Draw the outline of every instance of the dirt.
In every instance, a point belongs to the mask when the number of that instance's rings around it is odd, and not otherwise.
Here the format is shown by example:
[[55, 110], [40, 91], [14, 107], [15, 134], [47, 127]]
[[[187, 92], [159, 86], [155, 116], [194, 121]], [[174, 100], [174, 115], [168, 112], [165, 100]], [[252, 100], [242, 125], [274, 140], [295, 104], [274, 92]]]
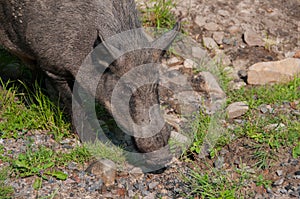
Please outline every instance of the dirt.
[[[185, 31], [189, 32], [189, 36], [196, 40], [201, 45], [204, 37], [214, 38], [215, 33], [223, 35], [221, 42], [216, 41], [218, 44], [218, 49], [206, 49], [212, 59], [217, 54], [224, 54], [230, 60], [227, 64], [237, 73], [248, 68], [255, 63], [265, 61], [273, 61], [291, 57], [300, 49], [300, 0], [294, 0], [289, 1], [281, 0], [268, 1], [258, 0], [246, 0], [242, 1], [232, 0], [225, 1], [219, 0], [192, 0], [188, 1], [179, 1], [176, 8], [174, 10], [178, 17], [182, 19]], [[290, 149], [284, 148], [280, 148], [277, 150], [270, 150], [269, 147], [261, 146], [262, 150], [266, 149], [270, 156], [264, 168], [252, 170], [256, 176], [262, 175], [267, 180], [271, 181], [271, 187], [267, 190], [265, 187], [256, 185], [255, 181], [249, 182], [240, 192], [240, 197], [251, 198], [300, 198], [300, 192], [299, 187], [300, 179], [294, 177], [296, 172], [300, 170], [300, 160], [292, 158]], [[224, 157], [224, 165], [223, 170], [231, 171], [233, 181], [240, 177], [234, 170], [243, 166], [239, 165], [242, 163], [249, 168], [255, 168], [256, 160], [254, 154], [256, 150], [253, 140], [242, 137], [232, 142], [221, 150], [218, 155]], [[245, 40], [244, 33], [248, 30], [252, 30], [263, 41], [263, 45], [255, 46], [249, 46]], [[208, 170], [207, 163], [213, 168], [215, 159], [206, 158], [205, 160], [195, 156], [195, 161], [199, 167], [203, 169], [203, 172]], [[243, 81], [246, 79], [239, 79], [239, 75], [233, 75], [236, 81]], [[277, 186], [275, 182], [280, 179], [284, 179], [283, 183]], [[287, 108], [287, 114], [291, 114], [289, 110], [292, 108]], [[296, 193], [292, 193], [291, 186]], [[282, 194], [285, 189], [288, 193]], [[278, 170], [282, 175], [277, 174]], [[213, 25], [208, 26], [209, 23]]]
[[[259, 0], [229, 0], [225, 1], [221, 0], [183, 0], [177, 2], [177, 7], [173, 10], [177, 17], [181, 19], [183, 23], [183, 29], [188, 32], [189, 36], [202, 45], [204, 37], [212, 38], [216, 32], [220, 33], [224, 36], [218, 44], [218, 49], [206, 49], [210, 57], [213, 58], [218, 54], [224, 54], [229, 60], [227, 64], [237, 73], [242, 70], [247, 70], [248, 67], [257, 62], [266, 61], [280, 60], [286, 57], [292, 57], [300, 48], [300, 0], [275, 0], [271, 1]], [[241, 176], [236, 170], [245, 168], [251, 175], [256, 176], [263, 175], [265, 180], [270, 180], [272, 186], [268, 189], [252, 180], [247, 182], [239, 192], [240, 197], [249, 198], [300, 198], [300, 179], [296, 177], [295, 172], [300, 172], [300, 159], [293, 159], [289, 148], [280, 148], [276, 150], [270, 150], [265, 146], [261, 145], [261, 150], [266, 147], [267, 152], [273, 157], [268, 159], [264, 168], [256, 169], [255, 165], [257, 161], [254, 156], [255, 148], [253, 141], [246, 137], [242, 137], [225, 146], [218, 152], [217, 157], [223, 157], [224, 160], [221, 168], [232, 176], [231, 181], [238, 180]], [[107, 198], [125, 198], [123, 197], [131, 198], [136, 195], [151, 198], [161, 197], [162, 198], [178, 198], [182, 191], [191, 191], [186, 183], [185, 183], [178, 177], [182, 174], [187, 174], [186, 170], [189, 168], [199, 167], [202, 172], [212, 172], [209, 170], [215, 166], [216, 158], [206, 157], [203, 159], [194, 154], [189, 157], [195, 161], [192, 163], [186, 163], [182, 160], [178, 163], [171, 166], [162, 174], [149, 174], [143, 175], [142, 180], [133, 176], [118, 176], [115, 186], [108, 189], [104, 189], [103, 193], [107, 194]], [[87, 190], [80, 191], [75, 181], [63, 183], [68, 188], [60, 189], [62, 195], [71, 196], [71, 192], [77, 193], [72, 197], [88, 197], [89, 195], [95, 197], [100, 196], [100, 192], [94, 192], [90, 194]], [[245, 41], [244, 35], [245, 31], [250, 29], [255, 32], [258, 37], [265, 41], [264, 45], [258, 46], [249, 46]], [[152, 182], [156, 182], [160, 184], [151, 191], [147, 186]], [[245, 81], [236, 74], [233, 76], [237, 82]], [[284, 179], [283, 183], [279, 185], [274, 185], [274, 183], [282, 178]], [[150, 193], [144, 193], [140, 185], [146, 186], [145, 191]], [[279, 193], [283, 189], [287, 190], [286, 194]], [[87, 177], [83, 177], [80, 181], [86, 181]], [[292, 110], [292, 107], [287, 107], [286, 110]], [[283, 174], [278, 174], [279, 169]], [[177, 192], [173, 186], [177, 186]], [[28, 187], [27, 182], [23, 185]], [[195, 195], [194, 198], [200, 198]], [[290, 115], [290, 111], [286, 112]], [[40, 194], [44, 196], [48, 194]], [[172, 180], [166, 180], [168, 178]]]

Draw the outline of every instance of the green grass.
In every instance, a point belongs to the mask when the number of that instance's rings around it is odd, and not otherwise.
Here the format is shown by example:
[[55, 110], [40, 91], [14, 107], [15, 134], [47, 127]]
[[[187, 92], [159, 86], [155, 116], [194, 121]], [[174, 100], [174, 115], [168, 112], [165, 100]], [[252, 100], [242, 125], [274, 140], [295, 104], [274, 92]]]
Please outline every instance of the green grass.
[[170, 29], [175, 25], [176, 21], [175, 17], [171, 10], [176, 7], [176, 4], [174, 0], [151, 0], [146, 3], [146, 9], [142, 11], [143, 17], [142, 19], [144, 26], [149, 27], [155, 27], [158, 29], [164, 28], [166, 29]]
[[63, 113], [58, 106], [53, 103], [49, 99], [41, 90], [41, 89], [37, 83], [35, 83], [34, 91], [30, 91], [24, 84], [19, 85], [19, 89], [21, 87], [28, 93], [18, 93], [18, 87], [12, 82], [3, 83], [0, 78], [0, 82], [4, 90], [0, 91], [0, 118], [2, 122], [0, 122], [0, 136], [3, 138], [8, 138], [10, 137], [17, 138], [24, 135], [27, 131], [32, 130], [46, 130], [54, 136], [56, 140], [60, 140], [69, 134], [69, 124], [64, 120]]
[[35, 180], [32, 186], [36, 189], [41, 188], [43, 180], [47, 180], [52, 177], [60, 180], [66, 180], [68, 176], [61, 168], [67, 166], [71, 162], [82, 164], [82, 165], [92, 157], [86, 148], [82, 146], [78, 146], [74, 148], [68, 152], [57, 152], [52, 149], [48, 148], [44, 146], [38, 146], [34, 149], [30, 144], [24, 153], [19, 154], [17, 158], [10, 160], [12, 172], [16, 177], [24, 177], [35, 176]]
[[98, 140], [94, 141], [96, 142], [88, 142], [84, 143], [84, 145], [89, 152], [90, 152], [92, 156], [98, 159], [102, 159], [102, 158], [111, 160], [116, 163], [120, 166], [124, 165], [125, 161], [125, 157], [123, 153], [123, 149], [116, 146], [108, 143], [106, 144]]
[[184, 197], [191, 198], [195, 198], [196, 195], [198, 198], [221, 199], [230, 199], [239, 198], [237, 191], [243, 186], [244, 176], [244, 172], [241, 176], [237, 181], [231, 180], [229, 173], [227, 173], [209, 166], [208, 165], [204, 172], [203, 170], [196, 166], [195, 170], [191, 170], [190, 176], [185, 176], [184, 179], [190, 186], [193, 191]]
[[[300, 156], [300, 120], [299, 116], [288, 113], [293, 108], [282, 109], [285, 105], [295, 101], [300, 100], [300, 78], [296, 78], [292, 81], [286, 84], [281, 84], [261, 86], [249, 86], [236, 90], [231, 90], [228, 85], [230, 81], [222, 71], [218, 74], [218, 78], [221, 82], [222, 87], [227, 94], [227, 104], [240, 101], [245, 101], [249, 106], [249, 111], [238, 119], [245, 121], [242, 123], [237, 123], [227, 120], [227, 124], [233, 125], [233, 128], [227, 129], [225, 136], [219, 137], [213, 148], [210, 148], [210, 158], [213, 159], [224, 146], [229, 145], [237, 139], [244, 139], [251, 143], [252, 151], [249, 155], [251, 162], [251, 168], [255, 169], [257, 173], [270, 168], [278, 159], [276, 154], [282, 149], [290, 151], [292, 157], [297, 158]], [[197, 165], [191, 172], [191, 177], [187, 180], [192, 189], [190, 197], [198, 196], [204, 198], [241, 198], [239, 190], [243, 187], [242, 182], [252, 180], [256, 183], [256, 186], [270, 187], [271, 181], [264, 178], [261, 174], [257, 176], [250, 175], [240, 175], [241, 177], [237, 179], [230, 178], [226, 172], [219, 171], [212, 167], [201, 170]], [[200, 112], [194, 126], [195, 137], [192, 145], [189, 151], [196, 155], [200, 153], [201, 149], [209, 130], [213, 117]], [[261, 114], [260, 109], [260, 105], [270, 105], [275, 111]], [[300, 111], [300, 104], [294, 105], [294, 109]], [[273, 129], [268, 125], [274, 124]], [[234, 171], [238, 173], [241, 171]]]
[[0, 169], [0, 198], [3, 199], [7, 199], [12, 198], [13, 193], [14, 191], [12, 186], [7, 185], [6, 181], [7, 181], [8, 178], [10, 173], [11, 173], [11, 168], [9, 167], [5, 167]]
[[251, 109], [252, 108], [257, 108], [259, 105], [264, 104], [271, 104], [287, 102], [291, 102], [295, 100], [299, 100], [300, 98], [300, 78], [296, 78], [290, 82], [286, 84], [278, 84], [271, 86], [272, 85], [260, 86], [255, 86], [248, 88], [243, 87], [239, 90], [231, 91], [227, 93], [228, 104], [229, 103], [239, 101], [247, 101]]

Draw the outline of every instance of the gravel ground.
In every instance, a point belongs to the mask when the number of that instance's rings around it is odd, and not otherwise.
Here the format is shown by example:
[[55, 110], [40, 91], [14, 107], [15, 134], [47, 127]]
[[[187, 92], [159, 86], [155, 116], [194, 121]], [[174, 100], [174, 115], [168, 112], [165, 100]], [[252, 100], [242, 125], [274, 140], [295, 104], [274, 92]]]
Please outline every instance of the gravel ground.
[[[106, 186], [100, 177], [86, 171], [91, 162], [80, 165], [71, 162], [67, 167], [59, 168], [69, 175], [68, 179], [64, 181], [58, 180], [53, 178], [43, 182], [42, 188], [38, 190], [33, 189], [34, 176], [25, 178], [10, 178], [6, 183], [12, 185], [15, 191], [14, 198], [41, 198], [53, 195], [53, 198], [171, 198], [185, 198], [184, 193], [188, 193], [192, 190], [187, 183], [183, 181], [182, 176], [189, 176], [191, 168], [196, 164], [206, 172], [208, 163], [213, 168], [221, 168], [232, 175], [233, 179], [239, 177], [232, 171], [237, 168], [245, 168], [256, 175], [262, 174], [265, 178], [272, 181], [272, 185], [268, 190], [252, 181], [248, 181], [245, 187], [239, 192], [246, 198], [300, 198], [300, 159], [293, 159], [289, 150], [284, 148], [279, 150], [276, 154], [276, 160], [270, 162], [271, 166], [264, 170], [257, 171], [252, 169], [254, 161], [249, 154], [253, 153], [253, 148], [250, 141], [246, 139], [238, 139], [222, 149], [219, 153], [219, 162], [214, 159], [193, 157], [195, 161], [190, 164], [176, 158], [162, 173], [154, 174], [144, 174], [137, 172], [128, 172], [138, 168], [128, 166], [125, 171], [118, 171], [115, 181], [111, 186]], [[189, 32], [191, 37], [201, 44], [207, 42], [207, 38], [213, 38], [217, 49], [209, 48], [205, 49], [211, 57], [222, 54], [226, 57], [222, 60], [233, 70], [232, 75], [236, 82], [243, 82], [238, 72], [245, 70], [254, 63], [261, 61], [279, 60], [288, 57], [292, 57], [300, 48], [300, 2], [296, 0], [285, 1], [281, 0], [268, 1], [258, 0], [230, 0], [226, 1], [216, 0], [192, 0], [179, 2], [174, 12], [185, 22], [184, 29]], [[80, 143], [77, 138], [69, 138], [57, 144], [46, 132], [33, 131], [27, 134], [31, 137], [35, 146], [39, 145], [48, 146], [58, 151], [66, 152]], [[15, 157], [26, 150], [28, 143], [28, 138], [15, 140], [10, 139], [0, 140], [8, 156]], [[290, 101], [282, 105], [270, 105], [276, 111], [281, 111], [299, 117], [299, 110], [294, 110]], [[241, 125], [243, 121], [235, 120], [227, 123], [229, 125]], [[245, 32], [250, 30], [253, 36], [246, 42]], [[262, 40], [255, 45], [249, 45], [256, 41], [250, 39], [258, 37]], [[267, 114], [263, 108], [257, 111], [257, 114]], [[8, 164], [0, 160], [1, 167]], [[241, 161], [247, 165], [240, 165]]]

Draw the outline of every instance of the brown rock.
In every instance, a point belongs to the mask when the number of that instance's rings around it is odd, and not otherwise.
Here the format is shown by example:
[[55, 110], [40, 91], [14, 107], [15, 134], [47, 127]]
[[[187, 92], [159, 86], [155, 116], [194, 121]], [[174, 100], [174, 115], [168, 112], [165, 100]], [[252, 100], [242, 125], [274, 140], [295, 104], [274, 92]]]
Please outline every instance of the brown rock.
[[258, 85], [262, 85], [272, 83], [287, 82], [293, 79], [296, 75], [300, 73], [300, 59], [292, 58], [288, 58], [280, 61], [267, 62], [263, 62], [257, 63], [251, 66], [248, 70], [248, 84]]
[[209, 37], [204, 37], [203, 39], [203, 43], [204, 47], [206, 47], [208, 49], [212, 50], [213, 49], [217, 49], [218, 47], [217, 43], [211, 38]]
[[220, 44], [224, 43], [222, 41], [224, 37], [224, 32], [214, 32], [213, 34], [213, 38], [216, 42], [216, 43], [220, 45]]
[[296, 51], [293, 57], [294, 58], [300, 58], [300, 50]]
[[174, 66], [178, 65], [179, 63], [180, 65], [180, 61], [177, 57], [173, 57], [167, 60], [167, 65], [171, 67]]
[[264, 46], [264, 42], [259, 35], [255, 32], [251, 30], [247, 30], [244, 34], [244, 39], [246, 43], [250, 46]]
[[116, 176], [116, 166], [114, 162], [110, 160], [106, 159], [102, 159], [92, 163], [86, 170], [86, 172], [91, 173], [95, 175], [100, 177], [103, 181], [106, 186], [110, 186], [114, 184]]
[[197, 16], [196, 17], [194, 21], [199, 27], [204, 26], [206, 22], [206, 18], [203, 17], [199, 15]]
[[227, 29], [229, 33], [233, 35], [242, 31], [241, 30], [238, 26], [232, 26]]
[[204, 25], [204, 27], [205, 29], [211, 31], [215, 31], [219, 30], [219, 28], [218, 24], [211, 22], [207, 23]]
[[243, 102], [236, 102], [231, 104], [227, 107], [226, 111], [227, 110], [228, 117], [229, 119], [233, 119], [241, 116], [247, 112], [249, 108], [248, 105]]

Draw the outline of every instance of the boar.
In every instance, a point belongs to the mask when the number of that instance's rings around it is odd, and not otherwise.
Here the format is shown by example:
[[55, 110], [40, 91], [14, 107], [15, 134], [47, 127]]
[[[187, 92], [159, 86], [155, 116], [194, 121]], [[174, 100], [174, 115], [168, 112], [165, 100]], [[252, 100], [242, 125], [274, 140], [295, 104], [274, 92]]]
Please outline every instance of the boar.
[[[139, 20], [134, 0], [67, 0], [63, 1], [47, 0], [1, 0], [0, 5], [0, 44], [24, 61], [33, 71], [39, 71], [45, 75], [49, 81], [51, 86], [57, 93], [54, 95], [59, 95], [60, 100], [68, 114], [72, 115], [72, 104], [73, 86], [78, 71], [84, 59], [98, 44], [103, 43], [112, 36], [129, 30], [141, 28], [141, 24]], [[98, 85], [97, 90], [96, 100], [105, 106], [108, 112], [112, 113], [112, 106], [109, 102], [112, 95], [113, 86], [115, 86], [117, 81], [127, 72], [131, 70], [136, 66], [147, 63], [159, 63], [160, 59], [173, 41], [179, 29], [179, 22], [173, 29], [152, 42], [146, 35], [142, 35], [142, 40], [149, 42], [150, 48], [142, 49], [116, 57], [116, 60], [106, 69], [104, 74], [99, 82], [93, 82]], [[149, 109], [154, 105], [159, 104], [158, 86], [158, 73], [154, 75], [157, 79], [152, 84], [143, 86], [137, 89], [132, 96], [129, 104], [130, 114], [134, 123], [139, 124], [150, 123]], [[149, 137], [144, 137], [136, 136], [135, 141], [138, 150], [144, 153], [155, 151], [167, 145], [170, 134], [170, 127], [166, 123], [163, 128], [156, 135]], [[104, 45], [113, 58], [116, 47]], [[131, 125], [126, 125], [126, 121], [120, 124], [124, 127], [125, 131], [132, 131]], [[141, 134], [147, 134], [147, 132], [141, 132]]]

